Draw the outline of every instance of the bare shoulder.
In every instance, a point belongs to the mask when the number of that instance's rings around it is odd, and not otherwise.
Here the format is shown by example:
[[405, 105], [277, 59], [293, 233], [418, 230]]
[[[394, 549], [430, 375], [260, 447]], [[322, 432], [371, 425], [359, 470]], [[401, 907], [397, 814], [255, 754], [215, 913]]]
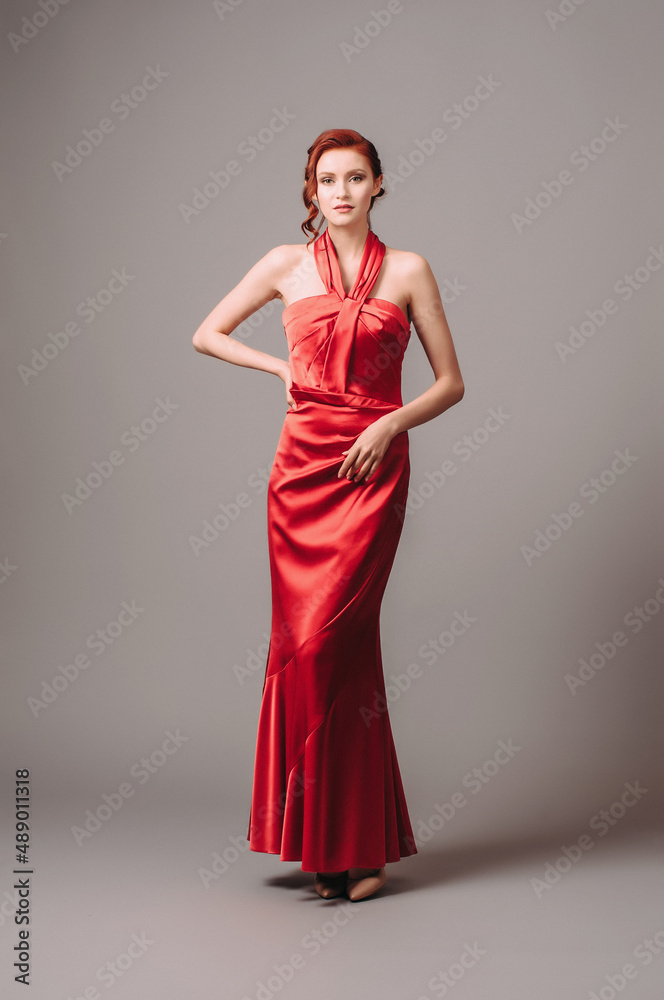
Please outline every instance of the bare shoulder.
[[271, 266], [277, 269], [289, 266], [298, 258], [298, 251], [304, 248], [296, 244], [283, 244], [274, 247], [265, 254], [263, 260]]
[[280, 298], [281, 295], [280, 288], [285, 278], [302, 259], [304, 246], [289, 244], [283, 244], [274, 247], [268, 251], [264, 255], [253, 267], [252, 271], [271, 283]]
[[272, 253], [279, 256], [286, 262], [292, 262], [305, 254], [309, 255], [313, 253], [313, 244], [309, 245], [303, 243], [298, 244], [283, 244], [273, 249]]
[[410, 313], [415, 308], [415, 304], [423, 298], [435, 298], [440, 295], [434, 274], [426, 258], [415, 252], [386, 248], [386, 258], [389, 254], [390, 267], [406, 299]]
[[286, 305], [294, 283], [301, 284], [304, 279], [316, 273], [313, 245], [301, 244], [282, 244], [275, 247], [266, 254], [261, 263], [269, 275], [269, 279], [274, 290], [273, 297], [281, 299]]
[[386, 247], [386, 253], [393, 262], [394, 269], [404, 277], [422, 277], [432, 272], [427, 260], [419, 254], [412, 251], [401, 250], [390, 247]]
[[305, 244], [282, 244], [272, 249], [266, 257], [270, 257], [270, 263], [276, 274], [282, 278], [299, 266], [302, 262], [313, 258], [313, 246]]

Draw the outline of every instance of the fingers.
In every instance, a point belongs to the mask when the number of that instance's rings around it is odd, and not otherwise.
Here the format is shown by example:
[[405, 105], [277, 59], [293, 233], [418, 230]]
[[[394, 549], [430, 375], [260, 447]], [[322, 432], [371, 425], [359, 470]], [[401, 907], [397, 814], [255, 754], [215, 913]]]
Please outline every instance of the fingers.
[[378, 456], [372, 453], [364, 456], [358, 451], [353, 458], [353, 448], [343, 454], [347, 456], [339, 470], [338, 474], [338, 478], [345, 476], [349, 479], [358, 482], [363, 479], [368, 480], [376, 470], [382, 456]]
[[338, 478], [345, 477], [356, 482], [366, 481], [372, 477], [378, 468], [389, 446], [391, 439], [391, 435], [378, 420], [364, 430], [348, 449], [341, 453], [346, 456], [338, 472]]
[[287, 402], [289, 409], [295, 410], [297, 407], [297, 403], [290, 391], [292, 383], [292, 375], [289, 367], [285, 374], [284, 380], [285, 386]]

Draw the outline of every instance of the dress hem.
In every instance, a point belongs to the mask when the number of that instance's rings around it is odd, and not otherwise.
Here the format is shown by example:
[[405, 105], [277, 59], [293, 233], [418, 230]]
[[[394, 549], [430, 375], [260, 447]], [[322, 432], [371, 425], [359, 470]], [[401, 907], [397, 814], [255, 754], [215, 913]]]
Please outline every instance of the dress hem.
[[[368, 868], [381, 868], [388, 864], [392, 864], [405, 858], [414, 856], [419, 853], [417, 849], [408, 854], [403, 854], [398, 858], [385, 859], [379, 863], [353, 863], [343, 867], [307, 869], [301, 869], [310, 872], [339, 870], [340, 871], [346, 870], [351, 867]], [[279, 857], [282, 862], [288, 863], [301, 862], [302, 857], [283, 857], [279, 851], [271, 851], [264, 849], [250, 846], [249, 850], [255, 853], [263, 853]]]

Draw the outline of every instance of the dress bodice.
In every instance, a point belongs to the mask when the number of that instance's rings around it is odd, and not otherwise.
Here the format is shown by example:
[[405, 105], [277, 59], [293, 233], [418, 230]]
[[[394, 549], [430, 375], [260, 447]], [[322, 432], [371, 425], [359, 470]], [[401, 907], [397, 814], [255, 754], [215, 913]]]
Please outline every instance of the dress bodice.
[[289, 349], [293, 386], [325, 393], [352, 394], [401, 405], [401, 372], [403, 357], [410, 338], [410, 323], [401, 309], [389, 300], [368, 297], [377, 280], [385, 253], [385, 246], [372, 231], [368, 231], [357, 276], [349, 293], [345, 292], [336, 251], [327, 230], [314, 243], [315, 264], [326, 289], [326, 294], [305, 297], [295, 301], [285, 309], [282, 318]]

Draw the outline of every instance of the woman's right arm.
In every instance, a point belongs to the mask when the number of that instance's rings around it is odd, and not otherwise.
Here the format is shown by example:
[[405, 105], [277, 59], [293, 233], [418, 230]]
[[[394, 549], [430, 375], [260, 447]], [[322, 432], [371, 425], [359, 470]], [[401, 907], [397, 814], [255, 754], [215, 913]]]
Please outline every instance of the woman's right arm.
[[196, 351], [234, 364], [269, 372], [278, 376], [286, 383], [287, 392], [290, 384], [290, 368], [287, 361], [258, 350], [230, 337], [230, 333], [252, 314], [274, 298], [282, 298], [278, 286], [286, 272], [289, 262], [289, 249], [287, 245], [274, 248], [253, 266], [239, 283], [226, 295], [203, 321], [193, 336], [193, 345]]

